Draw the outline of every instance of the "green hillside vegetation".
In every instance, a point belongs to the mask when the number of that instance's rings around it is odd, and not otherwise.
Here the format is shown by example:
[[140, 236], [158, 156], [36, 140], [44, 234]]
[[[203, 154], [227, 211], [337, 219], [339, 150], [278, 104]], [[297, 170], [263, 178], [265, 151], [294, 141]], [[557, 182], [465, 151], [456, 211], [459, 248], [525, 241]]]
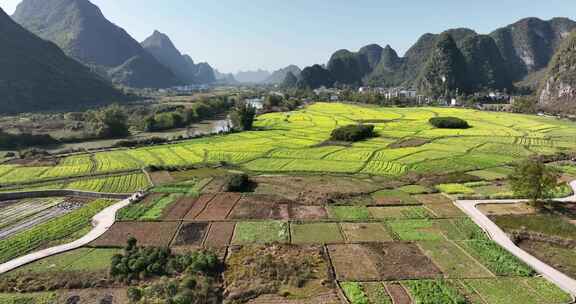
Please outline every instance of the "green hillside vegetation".
[[40, 39], [13, 22], [11, 18], [0, 9], [0, 69], [0, 95], [2, 99], [0, 103], [0, 112], [11, 113], [26, 111], [50, 110], [75, 107], [88, 104], [108, 103], [123, 99], [122, 94], [117, 91], [107, 82], [74, 60], [68, 57], [54, 44]]

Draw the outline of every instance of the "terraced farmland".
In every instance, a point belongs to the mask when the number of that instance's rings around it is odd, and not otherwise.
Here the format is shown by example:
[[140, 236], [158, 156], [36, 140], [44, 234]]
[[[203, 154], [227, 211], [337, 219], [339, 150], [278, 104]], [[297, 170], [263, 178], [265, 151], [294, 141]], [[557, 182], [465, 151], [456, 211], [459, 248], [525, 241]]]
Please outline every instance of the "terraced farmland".
[[[238, 165], [245, 169], [258, 172], [299, 172], [360, 174], [380, 176], [400, 176], [413, 171], [423, 173], [475, 171], [497, 167], [535, 153], [549, 154], [576, 148], [576, 140], [568, 135], [576, 132], [574, 124], [550, 118], [502, 113], [489, 113], [463, 109], [437, 108], [385, 108], [339, 104], [318, 103], [288, 115], [284, 113], [273, 113], [260, 116], [255, 124], [262, 130], [187, 141], [182, 143], [155, 147], [94, 153], [93, 157], [86, 155], [78, 155], [65, 158], [53, 167], [45, 165], [41, 166], [0, 165], [0, 184], [15, 184], [23, 182], [40, 181], [53, 178], [132, 170], [151, 165], [181, 166], [207, 162], [225, 162]], [[379, 137], [347, 146], [316, 146], [327, 140], [331, 131], [337, 126], [372, 120], [381, 121], [375, 124]], [[426, 122], [433, 116], [456, 116], [469, 121], [473, 127], [466, 130], [445, 130], [435, 129]], [[417, 137], [422, 145], [413, 147], [393, 148], [392, 143]]]

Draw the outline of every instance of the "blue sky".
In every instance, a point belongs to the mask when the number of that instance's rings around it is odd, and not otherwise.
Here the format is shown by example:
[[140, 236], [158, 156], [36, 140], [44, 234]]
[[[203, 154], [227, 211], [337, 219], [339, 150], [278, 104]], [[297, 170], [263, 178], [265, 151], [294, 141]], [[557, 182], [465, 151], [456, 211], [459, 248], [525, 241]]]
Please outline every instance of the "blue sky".
[[[302, 66], [318, 63], [325, 63], [333, 52], [342, 48], [354, 50], [371, 43], [389, 44], [402, 54], [425, 32], [437, 33], [452, 27], [469, 27], [481, 33], [486, 33], [526, 17], [532, 16], [548, 19], [557, 16], [576, 18], [576, 0], [490, 0], [476, 1], [454, 0], [355, 0], [218, 0], [208, 1], [186, 0], [92, 0], [111, 21], [124, 28], [140, 42], [156, 29], [169, 35], [180, 50], [191, 55], [197, 61], [207, 61], [223, 72], [263, 68], [272, 70], [291, 64]], [[20, 0], [0, 0], [0, 6], [11, 14]]]

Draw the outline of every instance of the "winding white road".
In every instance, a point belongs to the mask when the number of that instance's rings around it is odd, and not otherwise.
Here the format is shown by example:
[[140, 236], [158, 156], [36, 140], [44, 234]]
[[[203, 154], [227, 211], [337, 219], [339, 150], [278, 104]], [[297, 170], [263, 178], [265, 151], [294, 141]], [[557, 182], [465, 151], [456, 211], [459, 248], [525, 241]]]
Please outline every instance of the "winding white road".
[[[521, 202], [525, 202], [528, 200], [458, 200], [454, 203], [470, 217], [478, 225], [488, 233], [493, 240], [508, 251], [533, 268], [534, 270], [572, 296], [576, 296], [576, 280], [575, 280], [546, 264], [530, 254], [515, 245], [504, 231], [503, 231], [478, 209], [478, 205], [487, 204], [511, 204]], [[576, 202], [576, 195], [562, 199], [557, 199], [557, 201], [572, 202]], [[576, 193], [576, 181], [574, 181], [569, 184]]]
[[103, 210], [92, 218], [93, 229], [87, 234], [81, 238], [73, 242], [45, 249], [17, 258], [3, 264], [0, 264], [0, 274], [3, 274], [22, 266], [47, 257], [69, 251], [79, 248], [88, 244], [100, 237], [114, 224], [116, 217], [116, 213], [121, 209], [129, 205], [131, 201], [138, 198], [138, 194], [131, 195], [131, 197], [121, 201]]

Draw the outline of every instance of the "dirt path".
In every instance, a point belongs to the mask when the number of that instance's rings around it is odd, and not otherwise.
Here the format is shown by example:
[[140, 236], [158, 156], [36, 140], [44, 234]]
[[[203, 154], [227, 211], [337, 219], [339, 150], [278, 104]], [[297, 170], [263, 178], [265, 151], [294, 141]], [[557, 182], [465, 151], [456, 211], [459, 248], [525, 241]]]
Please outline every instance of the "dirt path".
[[385, 287], [390, 296], [391, 297], [394, 304], [412, 304], [412, 301], [409, 295], [403, 286], [398, 283], [386, 283]]
[[[525, 202], [528, 200], [480, 200], [476, 201], [472, 200], [458, 200], [454, 202], [460, 209], [470, 216], [473, 221], [488, 233], [488, 234], [495, 242], [527, 264], [548, 280], [555, 284], [563, 290], [573, 296], [576, 296], [576, 280], [571, 278], [541, 261], [515, 245], [510, 239], [507, 234], [478, 209], [478, 206], [484, 204], [511, 204], [521, 202]], [[556, 201], [572, 202], [576, 202], [576, 195], [562, 199]], [[576, 181], [574, 181], [569, 184], [576, 193]]]
[[17, 258], [3, 264], [0, 264], [0, 274], [3, 274], [19, 267], [47, 257], [69, 251], [79, 248], [90, 243], [98, 238], [102, 235], [114, 224], [117, 211], [129, 205], [132, 199], [136, 199], [137, 195], [136, 193], [129, 198], [119, 202], [103, 210], [92, 218], [92, 223], [94, 227], [88, 234], [73, 242], [45, 249]]

